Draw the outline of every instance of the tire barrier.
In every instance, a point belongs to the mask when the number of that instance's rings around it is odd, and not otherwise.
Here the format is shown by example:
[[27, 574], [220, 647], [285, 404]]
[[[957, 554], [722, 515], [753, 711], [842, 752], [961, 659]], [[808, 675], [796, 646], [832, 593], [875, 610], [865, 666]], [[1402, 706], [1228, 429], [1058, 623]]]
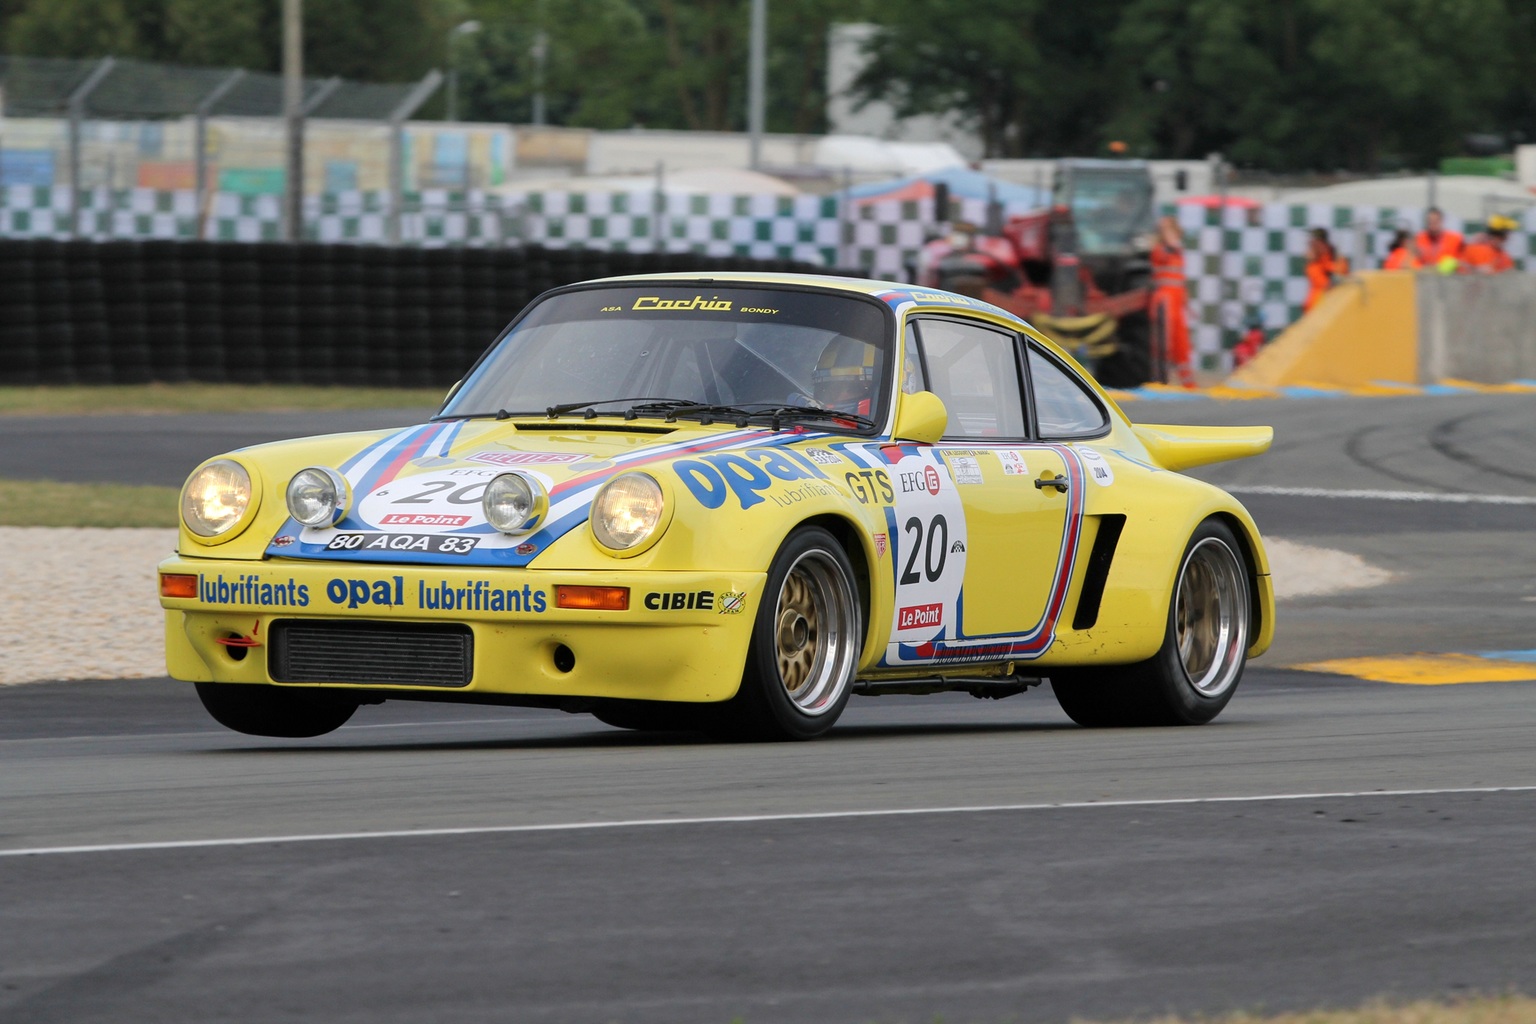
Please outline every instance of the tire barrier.
[[304, 243], [247, 243], [144, 240], [95, 242], [0, 238], [0, 385], [174, 382], [292, 383], [445, 388], [453, 384], [526, 304], [547, 288], [602, 276], [645, 273], [743, 271], [862, 275], [793, 261], [570, 249], [395, 248]]

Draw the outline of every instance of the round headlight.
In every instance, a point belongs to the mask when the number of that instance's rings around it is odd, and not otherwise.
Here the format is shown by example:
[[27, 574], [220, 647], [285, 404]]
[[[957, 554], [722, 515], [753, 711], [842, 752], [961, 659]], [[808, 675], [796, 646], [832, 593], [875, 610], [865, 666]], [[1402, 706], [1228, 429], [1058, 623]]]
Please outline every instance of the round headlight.
[[660, 486], [654, 479], [644, 473], [628, 473], [611, 479], [601, 490], [594, 501], [591, 518], [592, 531], [598, 542], [606, 548], [621, 551], [632, 548], [649, 538], [661, 520], [664, 507], [664, 496]]
[[297, 522], [309, 527], [329, 527], [340, 521], [346, 515], [350, 502], [350, 489], [346, 480], [336, 471], [323, 467], [311, 467], [300, 471], [291, 480], [286, 491], [286, 502], [289, 513]]
[[506, 473], [497, 476], [487, 485], [482, 502], [487, 521], [500, 532], [511, 534], [526, 533], [539, 525], [548, 509], [548, 497], [541, 483], [537, 480], [518, 473]]
[[250, 506], [252, 495], [251, 479], [246, 469], [234, 461], [221, 459], [203, 466], [190, 477], [182, 490], [181, 501], [182, 519], [190, 531], [199, 537], [210, 538], [224, 534], [239, 522]]

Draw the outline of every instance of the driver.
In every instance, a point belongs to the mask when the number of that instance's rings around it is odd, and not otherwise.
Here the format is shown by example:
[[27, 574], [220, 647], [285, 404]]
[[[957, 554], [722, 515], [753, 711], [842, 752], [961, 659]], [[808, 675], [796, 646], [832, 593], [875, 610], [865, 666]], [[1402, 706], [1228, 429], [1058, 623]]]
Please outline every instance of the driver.
[[812, 374], [814, 397], [817, 404], [828, 409], [870, 415], [875, 389], [877, 350], [876, 346], [845, 335], [837, 335], [826, 345]]

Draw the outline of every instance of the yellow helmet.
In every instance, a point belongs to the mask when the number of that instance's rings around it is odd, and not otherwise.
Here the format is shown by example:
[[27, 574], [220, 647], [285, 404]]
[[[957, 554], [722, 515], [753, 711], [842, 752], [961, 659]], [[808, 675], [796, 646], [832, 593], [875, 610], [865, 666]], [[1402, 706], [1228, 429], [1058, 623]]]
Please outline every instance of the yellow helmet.
[[813, 382], [820, 383], [851, 379], [863, 381], [873, 381], [877, 351], [874, 345], [843, 335], [838, 335], [829, 342], [823, 351], [813, 374]]
[[1508, 216], [1495, 214], [1488, 218], [1486, 226], [1488, 231], [1493, 232], [1507, 233], [1515, 230], [1520, 226], [1514, 218]]
[[818, 401], [831, 406], [872, 396], [875, 377], [875, 366], [878, 352], [875, 346], [845, 335], [837, 335], [827, 344], [812, 375], [813, 384]]

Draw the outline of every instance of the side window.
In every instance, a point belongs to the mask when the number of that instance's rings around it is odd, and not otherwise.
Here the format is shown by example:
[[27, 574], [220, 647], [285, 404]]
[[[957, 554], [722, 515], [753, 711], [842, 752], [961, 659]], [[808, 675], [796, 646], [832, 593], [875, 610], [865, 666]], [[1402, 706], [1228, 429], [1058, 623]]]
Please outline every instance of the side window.
[[945, 437], [981, 439], [1026, 437], [1025, 421], [1020, 391], [1015, 338], [1011, 333], [952, 320], [925, 319], [911, 325], [916, 328], [928, 375], [927, 388], [942, 398], [950, 419]]
[[1108, 425], [1107, 414], [1100, 404], [1076, 377], [1031, 344], [1028, 349], [1029, 366], [1039, 434], [1042, 439], [1095, 436], [1104, 432]]
[[903, 377], [901, 385], [902, 393], [910, 394], [929, 389], [923, 369], [917, 343], [916, 329], [908, 330], [905, 342], [903, 360]]

